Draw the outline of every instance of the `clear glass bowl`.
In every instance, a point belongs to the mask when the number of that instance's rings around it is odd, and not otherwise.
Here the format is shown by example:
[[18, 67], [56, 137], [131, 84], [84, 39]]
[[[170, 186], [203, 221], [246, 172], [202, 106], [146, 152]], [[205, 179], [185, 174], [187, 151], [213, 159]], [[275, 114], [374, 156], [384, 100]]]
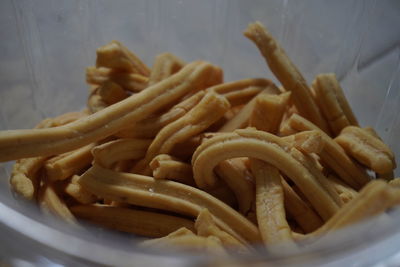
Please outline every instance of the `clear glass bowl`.
[[[95, 49], [114, 39], [121, 41], [150, 65], [157, 53], [169, 51], [188, 61], [204, 59], [222, 67], [227, 81], [250, 77], [273, 77], [255, 46], [241, 34], [249, 22], [260, 20], [281, 43], [291, 58], [310, 82], [316, 74], [323, 72], [336, 72], [351, 104], [362, 125], [372, 125], [400, 158], [400, 143], [397, 138], [400, 133], [400, 63], [400, 2], [396, 0], [336, 1], [233, 1], [225, 0], [181, 1], [177, 0], [137, 1], [54, 1], [2, 0], [0, 7], [0, 129], [30, 128], [41, 119], [85, 107], [87, 92], [84, 75], [85, 67], [95, 64]], [[291, 254], [265, 253], [246, 258], [232, 260], [206, 256], [148, 251], [136, 248], [131, 238], [97, 229], [74, 229], [57, 220], [41, 215], [36, 207], [19, 199], [9, 191], [8, 182], [10, 163], [0, 163], [0, 260], [18, 265], [30, 262], [40, 265], [56, 263], [78, 266], [82, 264], [133, 265], [138, 264], [179, 266], [210, 263], [225, 265], [232, 264], [268, 262], [272, 265], [288, 264], [367, 265], [383, 261], [396, 252], [400, 246], [400, 236], [396, 226], [400, 221], [399, 211], [392, 211], [391, 220], [374, 220], [340, 231], [316, 244]]]

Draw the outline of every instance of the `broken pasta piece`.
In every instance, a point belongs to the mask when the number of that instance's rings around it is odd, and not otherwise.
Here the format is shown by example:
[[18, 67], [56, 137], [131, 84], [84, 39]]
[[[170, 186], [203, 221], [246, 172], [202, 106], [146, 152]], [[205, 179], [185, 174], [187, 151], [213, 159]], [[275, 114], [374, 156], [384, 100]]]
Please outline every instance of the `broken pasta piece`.
[[65, 193], [69, 195], [77, 201], [82, 204], [90, 204], [95, 202], [99, 199], [97, 197], [86, 190], [82, 188], [82, 187], [79, 183], [79, 178], [81, 178], [77, 175], [74, 175], [71, 179], [71, 180], [67, 185], [64, 190], [65, 190]]
[[149, 76], [150, 70], [139, 58], [119, 42], [114, 40], [108, 44], [98, 48], [96, 52], [97, 56], [96, 61], [96, 67], [105, 67], [119, 70], [123, 72], [129, 72], [136, 73], [140, 74], [144, 76]]
[[325, 132], [329, 134], [329, 128], [313, 98], [309, 86], [302, 75], [286, 54], [282, 47], [277, 42], [260, 22], [256, 22], [248, 25], [247, 29], [245, 30], [244, 35], [255, 43], [264, 57], [268, 65], [271, 70], [282, 84], [286, 90], [291, 91], [293, 101], [296, 107], [302, 115], [320, 127]]
[[193, 175], [192, 170], [192, 166], [189, 164], [181, 161], [176, 158], [170, 156], [166, 154], [161, 154], [153, 158], [149, 165], [152, 170], [153, 176], [156, 179], [167, 179], [177, 181], [186, 184], [190, 185], [194, 185]]
[[344, 128], [338, 137], [335, 138], [335, 140], [344, 150], [361, 163], [367, 166], [367, 167], [380, 174], [384, 174], [392, 172], [396, 167], [395, 159], [394, 154], [387, 145], [383, 143], [380, 139], [373, 136], [363, 129], [359, 127], [353, 126], [349, 126]]
[[86, 167], [90, 166], [93, 159], [91, 152], [92, 148], [95, 147], [95, 144], [90, 144], [70, 152], [64, 153], [50, 159], [45, 162], [44, 167], [46, 173], [46, 177], [51, 181], [62, 180], [66, 179], [72, 175], [77, 173]]
[[251, 115], [249, 119], [249, 125], [261, 130], [272, 133], [276, 134], [279, 129], [285, 110], [286, 111], [290, 96], [291, 92], [287, 92], [279, 95], [264, 95], [257, 98]]
[[349, 105], [341, 87], [339, 83], [336, 78], [335, 74], [330, 73], [328, 74], [319, 74], [316, 78], [313, 83], [313, 87], [315, 94], [316, 101], [323, 113], [335, 137], [339, 134], [342, 129], [350, 125], [359, 125]]

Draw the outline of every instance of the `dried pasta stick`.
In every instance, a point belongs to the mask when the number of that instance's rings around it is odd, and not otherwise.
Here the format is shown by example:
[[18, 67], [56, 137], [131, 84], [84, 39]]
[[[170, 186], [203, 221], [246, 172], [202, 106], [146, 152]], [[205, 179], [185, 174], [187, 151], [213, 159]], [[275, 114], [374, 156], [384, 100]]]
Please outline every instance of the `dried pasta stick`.
[[167, 78], [179, 71], [185, 64], [183, 61], [174, 55], [170, 53], [162, 53], [157, 56], [154, 63], [152, 68], [151, 71], [149, 79], [149, 86], [154, 84]]
[[319, 228], [323, 223], [320, 217], [316, 214], [314, 210], [308, 206], [308, 204], [303, 201], [284, 179], [281, 180], [284, 193], [284, 198], [285, 208], [289, 215], [292, 216], [302, 229], [307, 233], [311, 232]]
[[57, 216], [63, 219], [71, 224], [76, 225], [77, 223], [75, 218], [66, 205], [62, 199], [57, 194], [52, 184], [45, 183], [40, 189], [39, 196], [39, 203], [42, 211], [48, 211]]
[[137, 73], [146, 76], [150, 76], [150, 70], [135, 54], [130, 51], [118, 41], [113, 40], [108, 44], [98, 48], [96, 51], [97, 56], [96, 61], [96, 67], [105, 67], [119, 70], [123, 72], [128, 72]]
[[231, 133], [226, 133], [212, 138], [202, 143], [195, 152], [192, 159], [192, 163], [195, 182], [201, 188], [214, 185], [217, 180], [213, 171], [216, 165], [220, 162], [224, 160], [236, 157], [248, 157], [262, 160], [276, 167], [290, 178], [298, 186], [321, 216], [326, 219], [331, 217], [337, 210], [337, 206], [330, 196], [310, 172], [284, 150], [288, 148], [288, 143], [276, 136], [268, 133], [251, 129], [241, 129]]
[[157, 111], [191, 91], [195, 91], [210, 85], [210, 80], [208, 79], [217, 69], [210, 64], [203, 62], [194, 62], [185, 66], [181, 71], [167, 79], [150, 87], [145, 90], [89, 116], [83, 118], [63, 126], [46, 129], [22, 130], [9, 130], [0, 132], [0, 161], [4, 161], [27, 157], [52, 155], [66, 152], [105, 138], [123, 129], [127, 125], [144, 119], [147, 115]]
[[[348, 156], [340, 145], [333, 140], [327, 135], [321, 131], [322, 137], [325, 143], [324, 148], [319, 154], [319, 155], [324, 162], [340, 176], [340, 178], [352, 187], [358, 189], [367, 183], [370, 179], [365, 170], [359, 166]], [[291, 127], [298, 131], [319, 130], [317, 126], [298, 115], [293, 114], [288, 121]]]
[[216, 167], [215, 170], [217, 174], [228, 186], [234, 193], [236, 197], [238, 204], [240, 213], [245, 214], [249, 211], [254, 201], [254, 194], [255, 192], [252, 174], [249, 171], [242, 158], [234, 158], [236, 159], [231, 159], [220, 162]]
[[190, 185], [194, 185], [193, 175], [192, 170], [192, 166], [189, 164], [181, 161], [169, 155], [165, 154], [161, 154], [153, 158], [149, 165], [152, 170], [154, 179], [165, 179], [177, 181], [186, 184]]
[[246, 104], [235, 116], [224, 124], [218, 131], [219, 132], [230, 132], [236, 129], [238, 129], [243, 128], [247, 126], [256, 102], [258, 98], [264, 96], [262, 95], [275, 94], [279, 93], [279, 92], [277, 88], [274, 84], [269, 84], [265, 89]]
[[318, 74], [313, 83], [313, 87], [315, 94], [315, 98], [318, 105], [326, 119], [334, 135], [335, 136], [339, 134], [342, 129], [350, 125], [359, 125], [355, 117], [339, 83], [336, 78], [335, 74], [331, 73], [327, 74]]
[[57, 156], [50, 159], [45, 162], [44, 167], [46, 174], [47, 178], [52, 181], [63, 180], [80, 171], [91, 164], [93, 157], [91, 153], [92, 148], [95, 147], [95, 144], [90, 144], [80, 148], [73, 151], [62, 154]]
[[94, 158], [94, 162], [106, 168], [111, 168], [113, 164], [119, 161], [130, 159], [138, 159], [142, 158], [145, 154], [152, 140], [150, 139], [117, 139], [97, 146], [92, 149], [92, 153]]
[[145, 158], [138, 163], [133, 169], [133, 172], [147, 174], [151, 173], [150, 169], [148, 165], [154, 157], [160, 154], [167, 154], [173, 149], [174, 145], [200, 133], [209, 127], [213, 123], [223, 116], [224, 113], [229, 109], [230, 105], [228, 101], [222, 96], [212, 92], [208, 92], [197, 105], [182, 117], [175, 121], [169, 124], [160, 131], [148, 148]]
[[329, 128], [313, 98], [309, 87], [306, 81], [295, 65], [291, 61], [283, 49], [260, 22], [256, 22], [248, 25], [248, 26], [244, 33], [245, 36], [255, 43], [258, 48], [265, 59], [268, 65], [271, 70], [281, 83], [285, 89], [291, 91], [293, 101], [300, 114], [320, 127], [325, 132], [329, 134]]
[[133, 73], [129, 73], [119, 72], [112, 69], [106, 68], [101, 68], [103, 67], [97, 68], [93, 66], [86, 68], [86, 83], [94, 85], [101, 85], [106, 82], [110, 81], [117, 84], [126, 90], [133, 92], [137, 92], [141, 91], [147, 87], [149, 79], [145, 76], [139, 74]]
[[160, 130], [165, 126], [170, 123], [182, 117], [201, 101], [205, 94], [205, 91], [201, 91], [184, 100], [173, 106], [170, 110], [163, 114], [158, 116], [157, 115], [149, 118], [143, 121], [138, 122], [131, 127], [127, 128], [120, 132], [116, 134], [118, 137], [129, 138], [151, 138], [155, 137]]
[[193, 231], [194, 229], [194, 221], [180, 217], [154, 212], [137, 210], [130, 208], [113, 207], [104, 205], [82, 205], [80, 206], [75, 206], [71, 207], [71, 212], [78, 218], [112, 229], [119, 231], [126, 232], [148, 237], [163, 237], [173, 232], [182, 227], [184, 227]]
[[95, 164], [81, 176], [80, 183], [85, 189], [100, 197], [136, 205], [166, 210], [197, 217], [200, 212], [203, 208], [207, 208], [212, 214], [218, 226], [242, 242], [246, 240], [255, 242], [259, 240], [259, 233], [257, 228], [240, 214], [222, 202], [208, 194], [196, 188], [168, 180], [155, 180], [154, 178], [130, 173], [117, 173], [111, 170], [105, 169]]
[[290, 96], [291, 92], [287, 92], [279, 95], [264, 95], [261, 97], [257, 97], [256, 101], [249, 120], [249, 125], [261, 130], [272, 133], [276, 134], [278, 131], [285, 111], [286, 111]]
[[284, 194], [281, 183], [281, 178], [278, 169], [257, 159], [251, 159], [251, 169], [256, 181], [256, 212], [259, 230], [265, 245], [269, 246], [274, 244], [281, 245], [284, 241], [286, 246], [294, 246], [290, 227], [286, 219], [284, 204]]
[[377, 215], [396, 205], [400, 204], [400, 189], [391, 186], [382, 180], [373, 180], [367, 184], [364, 188], [362, 188], [357, 197], [341, 208], [338, 213], [333, 216], [330, 220], [319, 229], [312, 234], [314, 236], [320, 235], [335, 230], [339, 229], [348, 225], [356, 223], [375, 215]]
[[[219, 94], [223, 95], [227, 98], [231, 105], [231, 106], [235, 106], [245, 104], [267, 87], [273, 84], [270, 80], [259, 78], [254, 78], [252, 79], [245, 79], [232, 82], [225, 83], [211, 87], [207, 90], [212, 90]], [[275, 93], [280, 93], [275, 88], [271, 88]]]
[[211, 214], [207, 209], [203, 209], [199, 214], [196, 220], [195, 224], [195, 228], [198, 236], [207, 237], [214, 236], [220, 239], [224, 247], [235, 250], [240, 253], [249, 253], [250, 251], [248, 247], [243, 244], [238, 240], [231, 235], [224, 231], [219, 228], [215, 223]]
[[367, 132], [363, 129], [359, 127], [353, 126], [349, 126], [344, 128], [338, 137], [335, 138], [335, 141], [349, 154], [363, 164], [374, 171], [380, 174], [384, 174], [392, 172], [396, 167], [395, 159], [394, 154], [387, 145], [377, 138]]
[[74, 175], [71, 179], [70, 183], [65, 187], [65, 193], [69, 195], [77, 201], [82, 204], [91, 204], [97, 201], [98, 199], [97, 197], [89, 192], [83, 188], [82, 187], [78, 182], [80, 177], [78, 175]]

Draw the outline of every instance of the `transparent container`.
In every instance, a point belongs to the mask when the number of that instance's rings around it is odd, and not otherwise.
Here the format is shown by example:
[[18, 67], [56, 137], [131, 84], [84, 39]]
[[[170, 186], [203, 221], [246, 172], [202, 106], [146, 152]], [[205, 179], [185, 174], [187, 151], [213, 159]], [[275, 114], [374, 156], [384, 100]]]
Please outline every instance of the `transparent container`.
[[[87, 90], [84, 74], [85, 67], [95, 64], [95, 49], [114, 39], [122, 42], [136, 53], [150, 66], [157, 53], [170, 51], [188, 62], [197, 59], [205, 59], [225, 69], [225, 80], [229, 81], [249, 77], [273, 77], [255, 46], [241, 34], [249, 23], [259, 19], [282, 44], [290, 57], [310, 82], [316, 74], [323, 72], [335, 72], [341, 81], [347, 97], [362, 125], [374, 126], [399, 159], [400, 109], [400, 2], [396, 0], [336, 1], [279, 1], [179, 0], [101, 1], [1, 0], [0, 6], [0, 129], [30, 128], [43, 118], [82, 108], [86, 104]], [[0, 163], [0, 265], [5, 262], [16, 266], [61, 264], [74, 266], [98, 264], [125, 266], [131, 265], [166, 266], [180, 266], [210, 264], [231, 265], [268, 263], [272, 266], [284, 264], [292, 265], [365, 266], [379, 263], [383, 266], [399, 266], [400, 234], [399, 229], [400, 215], [397, 210], [391, 211], [391, 220], [374, 219], [336, 233], [311, 246], [292, 253], [268, 253], [232, 260], [200, 255], [147, 251], [136, 247], [131, 237], [90, 228], [75, 229], [53, 218], [40, 214], [36, 206], [21, 200], [10, 192], [8, 184], [11, 163]]]

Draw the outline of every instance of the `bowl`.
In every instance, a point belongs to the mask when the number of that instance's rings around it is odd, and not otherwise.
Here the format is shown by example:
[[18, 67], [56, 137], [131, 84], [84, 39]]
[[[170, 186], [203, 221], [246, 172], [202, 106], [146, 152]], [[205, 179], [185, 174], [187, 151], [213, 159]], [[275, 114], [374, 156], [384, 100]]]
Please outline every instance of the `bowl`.
[[[310, 83], [318, 73], [335, 72], [360, 123], [374, 127], [399, 158], [400, 146], [398, 139], [400, 132], [400, 63], [400, 27], [400, 5], [398, 1], [268, 1], [189, 0], [147, 1], [27, 1], [3, 0], [0, 4], [0, 52], [0, 130], [31, 128], [41, 119], [80, 109], [86, 105], [87, 87], [84, 76], [85, 67], [95, 64], [96, 48], [114, 39], [121, 41], [150, 65], [158, 53], [169, 51], [188, 62], [198, 59], [205, 59], [223, 68], [226, 81], [252, 77], [274, 78], [256, 48], [242, 34], [248, 23], [258, 20], [268, 27]], [[93, 228], [73, 228], [58, 220], [41, 214], [36, 206], [20, 199], [9, 190], [8, 180], [11, 165], [10, 161], [0, 165], [0, 260], [18, 266], [28, 263], [38, 265], [53, 264], [76, 265], [119, 265], [180, 266], [210, 264], [221, 265], [243, 264], [298, 265], [371, 265], [389, 259], [398, 264], [396, 253], [400, 243], [400, 233], [396, 226], [400, 221], [400, 214], [396, 209], [390, 213], [391, 220], [376, 218], [342, 230], [322, 240], [317, 245], [305, 247], [294, 253], [262, 253], [250, 257], [230, 259], [191, 254], [174, 254], [147, 250], [136, 247], [133, 238]]]

